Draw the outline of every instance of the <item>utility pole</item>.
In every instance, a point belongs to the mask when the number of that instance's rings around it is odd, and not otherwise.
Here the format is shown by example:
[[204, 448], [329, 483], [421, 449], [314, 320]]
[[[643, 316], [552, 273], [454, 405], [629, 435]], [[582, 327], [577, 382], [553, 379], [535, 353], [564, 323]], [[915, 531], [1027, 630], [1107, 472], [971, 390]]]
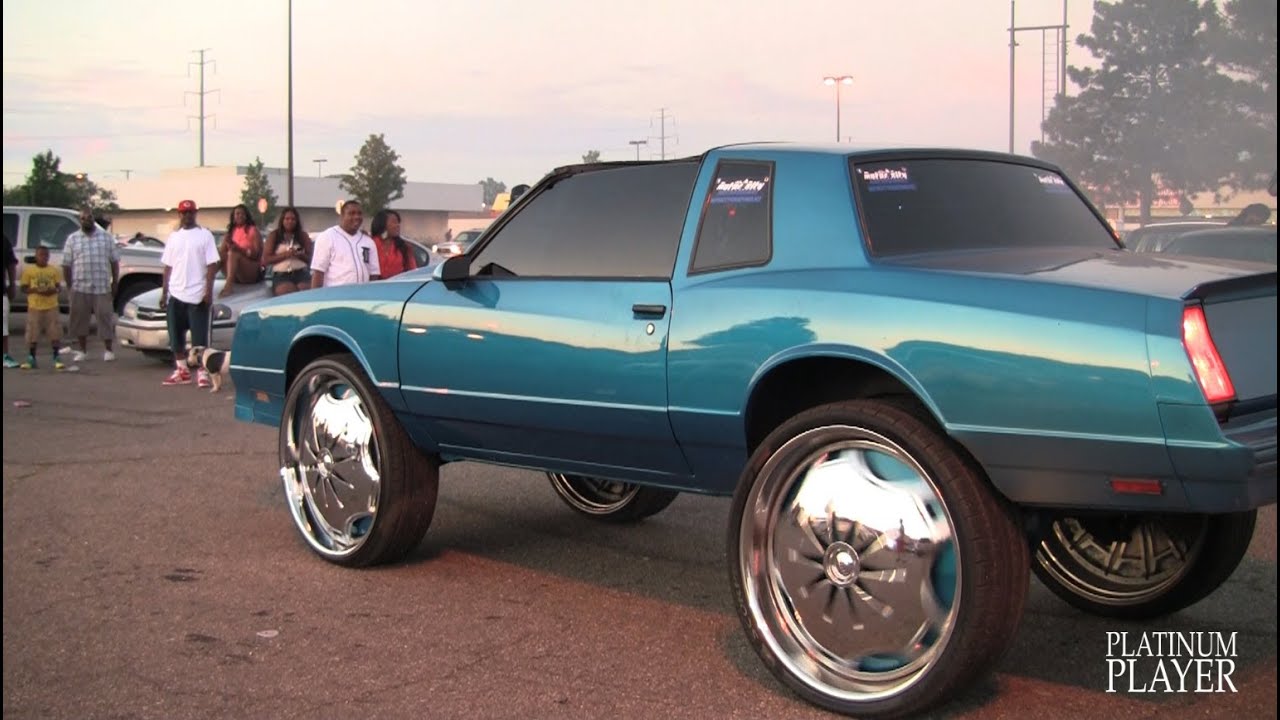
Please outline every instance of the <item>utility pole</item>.
[[327, 162], [328, 159], [322, 158], [312, 160], [317, 164], [317, 177], [323, 177], [322, 170], [323, 164]]
[[125, 174], [125, 179], [128, 180], [130, 179], [130, 175], [132, 171], [131, 169], [124, 169], [120, 170]]
[[647, 145], [647, 139], [642, 139], [638, 140], [630, 140], [629, 144], [635, 147], [636, 153], [636, 160], [639, 161], [640, 159], [640, 147], [643, 145]]
[[288, 207], [294, 207], [294, 174], [293, 133], [293, 100], [292, 47], [292, 0], [288, 0], [287, 7], [288, 20], [287, 25], [287, 52], [288, 56], [287, 63], [288, 83], [287, 100], [288, 104], [287, 117], [287, 199]]
[[205, 114], [205, 96], [214, 93], [219, 93], [221, 90], [205, 90], [205, 65], [213, 65], [216, 72], [216, 60], [205, 60], [205, 53], [211, 50], [206, 48], [194, 51], [200, 58], [200, 62], [188, 62], [188, 76], [190, 76], [190, 70], [192, 66], [198, 66], [200, 75], [199, 92], [187, 91], [184, 95], [184, 100], [187, 95], [197, 95], [199, 99], [199, 116], [189, 116], [189, 119], [198, 119], [200, 125], [199, 148], [199, 167], [205, 167], [205, 120], [210, 117]]
[[660, 143], [660, 159], [665, 160], [665, 142], [668, 137], [665, 132], [665, 124], [666, 120], [669, 116], [665, 108], [661, 108], [658, 110], [660, 117], [660, 133], [657, 137]]

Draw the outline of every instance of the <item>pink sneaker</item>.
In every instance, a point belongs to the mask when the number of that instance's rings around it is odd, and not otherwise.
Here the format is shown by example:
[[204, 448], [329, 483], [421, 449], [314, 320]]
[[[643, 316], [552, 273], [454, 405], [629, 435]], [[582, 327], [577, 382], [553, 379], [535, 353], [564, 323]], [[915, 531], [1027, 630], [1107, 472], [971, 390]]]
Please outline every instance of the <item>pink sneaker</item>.
[[184, 369], [179, 368], [175, 368], [172, 374], [165, 379], [162, 384], [167, 386], [187, 384], [191, 384], [192, 380], [190, 372]]
[[212, 386], [212, 382], [209, 374], [203, 368], [197, 371], [197, 385], [201, 388], [208, 388]]

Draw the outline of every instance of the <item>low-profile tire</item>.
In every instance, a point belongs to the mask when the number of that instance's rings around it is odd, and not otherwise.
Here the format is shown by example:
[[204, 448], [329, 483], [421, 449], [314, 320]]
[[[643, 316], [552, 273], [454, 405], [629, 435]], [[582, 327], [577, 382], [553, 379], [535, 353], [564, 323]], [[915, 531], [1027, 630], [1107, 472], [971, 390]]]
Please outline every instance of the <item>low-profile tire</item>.
[[121, 316], [129, 301], [138, 296], [161, 287], [161, 279], [157, 277], [153, 279], [143, 279], [133, 280], [124, 285], [117, 294], [114, 305], [116, 314]]
[[636, 522], [653, 515], [668, 507], [678, 495], [677, 491], [579, 475], [548, 472], [547, 476], [557, 495], [571, 508], [580, 513], [603, 521], [621, 523]]
[[320, 357], [305, 366], [291, 383], [285, 400], [279, 435], [279, 454], [286, 498], [294, 523], [308, 546], [326, 560], [343, 566], [358, 567], [394, 562], [412, 551], [421, 541], [432, 520], [438, 493], [439, 460], [417, 449], [354, 358], [344, 353]]
[[889, 718], [916, 713], [945, 700], [993, 667], [1012, 641], [1021, 617], [1029, 580], [1029, 550], [1012, 508], [997, 496], [976, 464], [933, 423], [888, 401], [863, 399], [829, 404], [800, 413], [774, 430], [753, 452], [734, 496], [728, 534], [730, 577], [737, 611], [749, 641], [774, 675], [802, 697], [826, 709], [866, 718]]
[[1036, 575], [1052, 591], [1071, 606], [1097, 616], [1130, 620], [1154, 619], [1181, 610], [1207, 597], [1231, 576], [1249, 547], [1256, 521], [1256, 510], [1224, 514], [1154, 514], [1074, 516], [1054, 516], [1037, 546], [1033, 565]]

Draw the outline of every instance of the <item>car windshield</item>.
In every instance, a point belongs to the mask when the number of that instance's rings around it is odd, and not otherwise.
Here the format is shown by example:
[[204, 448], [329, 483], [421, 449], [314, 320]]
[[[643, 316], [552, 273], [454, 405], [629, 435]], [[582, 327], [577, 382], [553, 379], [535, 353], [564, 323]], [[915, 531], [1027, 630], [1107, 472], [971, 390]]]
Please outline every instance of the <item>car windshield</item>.
[[1055, 171], [1040, 167], [992, 160], [929, 158], [854, 163], [852, 178], [870, 252], [881, 257], [926, 252], [1016, 247], [1088, 247], [1113, 250], [1120, 246], [1108, 227], [1081, 196]]
[[1207, 223], [1175, 223], [1164, 225], [1156, 224], [1143, 226], [1132, 231], [1126, 238], [1126, 245], [1135, 252], [1160, 252], [1173, 240], [1189, 232], [1211, 228], [1219, 224]]
[[1170, 241], [1163, 251], [1172, 254], [1268, 263], [1277, 266], [1277, 235], [1274, 228], [1268, 232], [1264, 229], [1237, 230], [1227, 229], [1205, 231], [1185, 234]]

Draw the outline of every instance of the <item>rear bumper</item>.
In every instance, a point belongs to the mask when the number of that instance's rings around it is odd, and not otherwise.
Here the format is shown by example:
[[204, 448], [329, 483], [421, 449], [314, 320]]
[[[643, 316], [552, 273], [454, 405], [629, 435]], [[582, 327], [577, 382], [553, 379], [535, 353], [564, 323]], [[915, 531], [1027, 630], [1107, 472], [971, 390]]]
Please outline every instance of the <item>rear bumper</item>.
[[[166, 323], [160, 321], [127, 319], [122, 317], [117, 320], [115, 331], [116, 339], [122, 346], [142, 351], [166, 351], [170, 349], [169, 335]], [[211, 346], [221, 348], [229, 348], [234, 334], [234, 325], [215, 323], [212, 329]], [[188, 335], [188, 345], [190, 340]]]
[[1189, 505], [1195, 510], [1207, 512], [1231, 512], [1256, 508], [1277, 502], [1277, 412], [1274, 408], [1231, 419], [1220, 428], [1226, 441], [1222, 446], [1194, 448], [1188, 447], [1170, 447], [1170, 453], [1175, 469], [1182, 478]]

